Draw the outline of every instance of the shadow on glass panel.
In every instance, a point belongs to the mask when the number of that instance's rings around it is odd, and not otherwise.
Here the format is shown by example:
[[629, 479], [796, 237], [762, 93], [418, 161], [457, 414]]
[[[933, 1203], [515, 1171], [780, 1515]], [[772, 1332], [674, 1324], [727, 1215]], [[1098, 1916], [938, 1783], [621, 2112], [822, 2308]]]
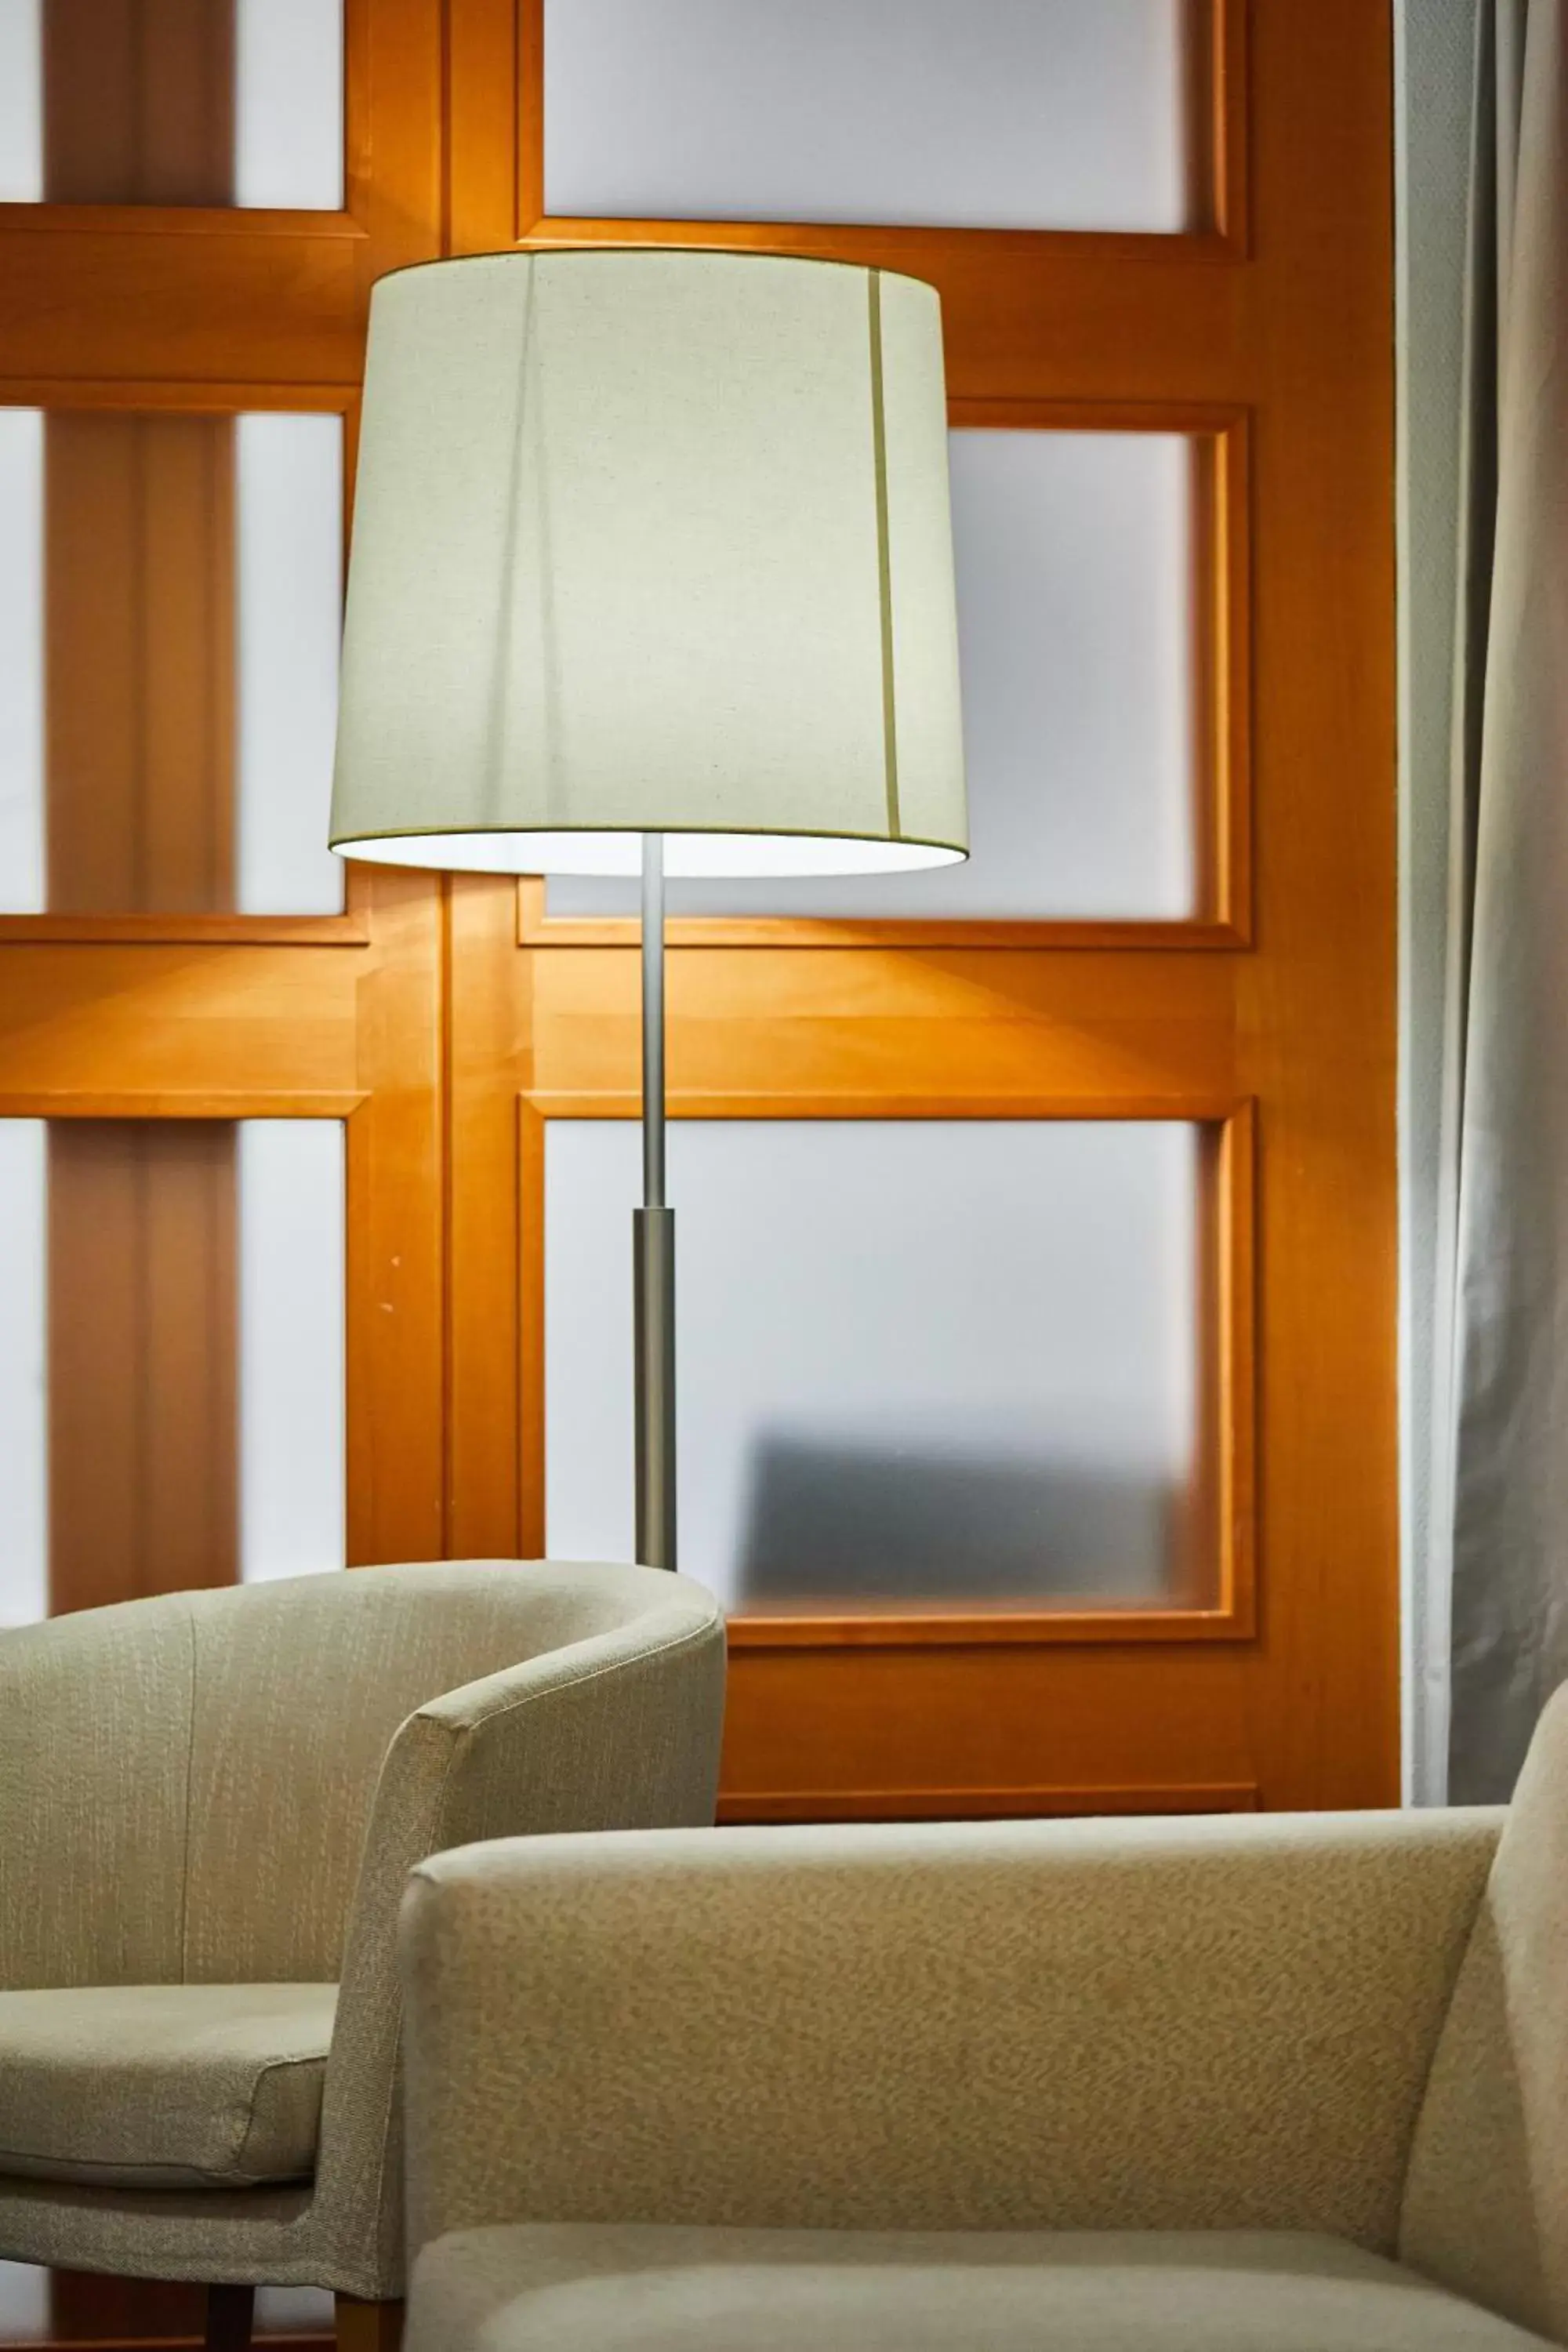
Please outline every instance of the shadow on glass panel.
[[773, 1434], [761, 1439], [752, 1457], [737, 1564], [736, 1606], [763, 1612], [851, 1603], [879, 1608], [1016, 1604], [1112, 1607], [1192, 1605], [1193, 1496], [1187, 1481], [1147, 1471], [971, 1449], [866, 1444]]

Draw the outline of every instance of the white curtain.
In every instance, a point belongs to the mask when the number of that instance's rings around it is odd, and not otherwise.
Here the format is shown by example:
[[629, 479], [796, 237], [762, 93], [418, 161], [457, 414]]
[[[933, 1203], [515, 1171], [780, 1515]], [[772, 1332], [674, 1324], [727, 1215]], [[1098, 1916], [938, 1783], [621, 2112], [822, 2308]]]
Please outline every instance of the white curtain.
[[[1479, 0], [1470, 138], [1447, 824], [1447, 881], [1436, 1275], [1431, 1299], [1431, 1470], [1415, 1603], [1425, 1612], [1428, 1753], [1446, 1758], [1452, 1801], [1494, 1801], [1509, 1796], [1541, 1705], [1568, 1672], [1568, 0]], [[1431, 1771], [1420, 1794], [1441, 1795]]]

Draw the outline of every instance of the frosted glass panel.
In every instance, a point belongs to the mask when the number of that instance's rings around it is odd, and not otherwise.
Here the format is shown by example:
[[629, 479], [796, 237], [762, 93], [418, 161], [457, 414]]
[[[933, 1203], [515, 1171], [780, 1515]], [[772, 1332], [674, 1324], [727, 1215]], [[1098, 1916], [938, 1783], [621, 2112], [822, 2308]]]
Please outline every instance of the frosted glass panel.
[[329, 1120], [248, 1121], [239, 1128], [238, 1180], [240, 1409], [240, 1572], [247, 1582], [342, 1568], [345, 1563], [344, 1411], [344, 1171], [342, 1126]]
[[[1166, 1599], [1186, 1571], [1198, 1438], [1196, 1348], [1197, 1129], [1175, 1123], [742, 1121], [677, 1121], [669, 1137], [670, 1191], [678, 1213], [680, 1563], [737, 1609], [761, 1612], [824, 1599], [848, 1604], [1096, 1601], [1130, 1605]], [[633, 1122], [559, 1120], [546, 1128], [547, 1547], [554, 1558], [632, 1557], [631, 1213], [639, 1184], [638, 1130]]]
[[[972, 851], [968, 864], [920, 874], [817, 881], [671, 883], [671, 912], [947, 919], [1185, 919], [1196, 907], [1193, 446], [1183, 435], [961, 429], [949, 436]], [[636, 911], [636, 887], [561, 877], [551, 881], [547, 906], [555, 914]]]
[[43, 194], [43, 145], [41, 58], [41, 0], [0, 0], [0, 202], [36, 202]]
[[333, 2296], [327, 2291], [311, 2287], [288, 2286], [262, 2286], [257, 2290], [254, 2318], [258, 2337], [281, 2334], [305, 2334], [330, 2337], [334, 2332], [335, 2317]]
[[237, 0], [236, 28], [235, 117], [235, 203], [241, 207], [340, 209], [343, 199], [342, 0]]
[[[0, 1119], [0, 1627], [35, 1622], [46, 1613], [47, 1603], [47, 1475], [46, 1381], [46, 1130], [42, 1121]], [[0, 2271], [0, 2291], [8, 2284]]]
[[325, 847], [336, 716], [342, 568], [342, 421], [336, 414], [214, 414], [0, 409], [0, 912], [335, 914], [343, 905], [343, 866]]
[[[0, 912], [36, 913], [44, 905], [43, 535], [43, 417], [36, 408], [0, 408]], [[0, 59], [0, 90], [4, 90], [4, 61]]]
[[44, 41], [44, 0], [0, 0], [0, 201], [126, 203], [337, 210], [343, 202], [343, 0], [236, 0], [231, 20], [227, 8], [77, 13], [61, 8], [53, 39]]
[[335, 912], [342, 904], [343, 866], [326, 847], [336, 721], [342, 595], [342, 429], [338, 416], [279, 413], [241, 415], [236, 427], [238, 845], [237, 898], [240, 912]]
[[1027, 228], [1180, 231], [1190, 217], [1182, 0], [545, 0], [544, 74], [545, 204], [552, 215], [922, 224]]
[[48, 2272], [40, 2266], [0, 2261], [0, 2340], [8, 2344], [47, 2338], [49, 2334]]

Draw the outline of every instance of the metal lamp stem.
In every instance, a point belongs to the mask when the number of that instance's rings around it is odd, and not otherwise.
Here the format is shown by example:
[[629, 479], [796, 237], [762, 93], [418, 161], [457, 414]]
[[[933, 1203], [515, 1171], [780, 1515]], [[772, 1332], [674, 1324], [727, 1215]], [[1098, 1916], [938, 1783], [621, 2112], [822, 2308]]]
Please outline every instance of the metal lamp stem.
[[643, 1207], [634, 1213], [636, 1484], [636, 1557], [643, 1564], [672, 1570], [676, 1566], [674, 1213], [665, 1202], [665, 1067], [663, 836], [656, 833], [643, 835], [641, 907]]

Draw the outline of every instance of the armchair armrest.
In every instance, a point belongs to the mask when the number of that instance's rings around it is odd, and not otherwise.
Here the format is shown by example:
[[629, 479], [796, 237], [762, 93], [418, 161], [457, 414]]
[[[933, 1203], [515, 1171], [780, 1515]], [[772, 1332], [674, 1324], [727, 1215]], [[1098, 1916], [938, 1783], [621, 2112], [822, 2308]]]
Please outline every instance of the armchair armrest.
[[1383, 2252], [1394, 2246], [1408, 2147], [1429, 2063], [1498, 1836], [1499, 1813], [1447, 1813], [666, 1832], [507, 1843], [437, 1855], [416, 1869], [404, 1902], [403, 1954], [407, 2000], [411, 2250], [453, 2230], [522, 2221], [901, 2228], [1268, 2228], [1331, 2231]]
[[395, 1947], [399, 1901], [411, 1866], [440, 1849], [502, 1836], [526, 1845], [537, 1832], [712, 1820], [721, 1725], [725, 1642], [723, 1621], [711, 1599], [682, 1578], [669, 1577], [668, 1606], [632, 1623], [542, 1654], [429, 1702], [406, 1720], [389, 1750], [375, 1792], [349, 1929], [334, 2033], [324, 2085], [316, 2202], [319, 2226], [341, 2273], [365, 2296], [385, 2294], [401, 2276], [403, 2242], [401, 2006]]

